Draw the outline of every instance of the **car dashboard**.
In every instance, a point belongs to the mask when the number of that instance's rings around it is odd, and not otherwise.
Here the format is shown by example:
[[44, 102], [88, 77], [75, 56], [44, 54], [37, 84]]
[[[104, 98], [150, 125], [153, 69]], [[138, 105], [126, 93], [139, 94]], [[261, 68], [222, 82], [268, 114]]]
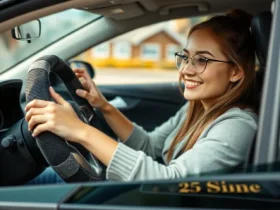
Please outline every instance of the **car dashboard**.
[[24, 114], [20, 105], [20, 95], [22, 87], [22, 81], [20, 80], [9, 80], [5, 81], [1, 81], [0, 84], [0, 132], [2, 132], [6, 130], [19, 120], [24, 117]]
[[18, 79], [0, 81], [0, 126], [0, 172], [0, 186], [7, 185], [14, 185], [23, 184], [41, 172], [45, 168], [45, 163], [42, 159], [42, 155], [40, 154], [35, 142], [27, 128], [27, 123], [24, 118], [24, 110], [23, 110], [25, 103], [23, 87], [23, 81]]

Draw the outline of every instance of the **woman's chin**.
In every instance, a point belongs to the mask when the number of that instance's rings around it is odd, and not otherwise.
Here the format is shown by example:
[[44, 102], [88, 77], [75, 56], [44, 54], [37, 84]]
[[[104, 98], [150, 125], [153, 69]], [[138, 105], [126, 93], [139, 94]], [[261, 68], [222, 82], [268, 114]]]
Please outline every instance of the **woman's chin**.
[[197, 94], [193, 94], [187, 93], [185, 90], [184, 94], [184, 98], [189, 101], [198, 100], [200, 100], [200, 98]]
[[195, 91], [190, 91], [187, 89], [185, 89], [184, 92], [184, 98], [187, 100], [200, 100], [201, 98], [201, 94], [197, 93], [193, 92]]

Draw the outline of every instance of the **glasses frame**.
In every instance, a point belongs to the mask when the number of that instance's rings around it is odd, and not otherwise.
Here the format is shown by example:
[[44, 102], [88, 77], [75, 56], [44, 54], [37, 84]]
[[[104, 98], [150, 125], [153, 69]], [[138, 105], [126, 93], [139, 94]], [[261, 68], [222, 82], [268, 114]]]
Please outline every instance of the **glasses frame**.
[[[178, 67], [177, 62], [177, 57], [179, 57], [186, 61], [186, 65], [185, 64], [184, 69], [188, 62], [189, 58], [191, 61], [191, 63], [194, 68], [195, 72], [199, 73], [203, 73], [207, 67], [207, 65], [209, 61], [214, 62], [220, 62], [224, 63], [233, 64], [233, 62], [231, 61], [225, 61], [213, 59], [208, 58], [202, 55], [197, 54], [190, 57], [188, 57], [180, 52], [177, 52], [173, 55], [175, 55], [176, 62], [176, 66], [179, 70], [182, 68]], [[194, 57], [198, 55], [204, 58], [205, 58], [206, 62], [205, 66], [203, 70], [203, 71], [200, 72], [196, 71], [195, 67], [192, 60], [193, 56]]]

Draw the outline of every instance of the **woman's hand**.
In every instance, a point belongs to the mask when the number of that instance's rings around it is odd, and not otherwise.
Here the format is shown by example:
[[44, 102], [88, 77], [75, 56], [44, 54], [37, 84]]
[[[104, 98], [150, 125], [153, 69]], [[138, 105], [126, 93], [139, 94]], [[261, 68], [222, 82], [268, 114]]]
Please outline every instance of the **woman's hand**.
[[73, 70], [75, 74], [78, 78], [83, 86], [85, 90], [78, 89], [76, 92], [77, 95], [85, 99], [90, 103], [92, 107], [100, 109], [100, 111], [101, 111], [105, 110], [108, 106], [109, 104], [105, 97], [103, 95], [98, 89], [93, 81], [90, 77], [88, 73], [85, 69], [73, 69]]
[[63, 138], [63, 139], [80, 143], [80, 134], [83, 130], [85, 125], [78, 117], [70, 104], [66, 101], [58, 94], [54, 90], [53, 88], [50, 88], [50, 93], [52, 97], [57, 103], [49, 101], [39, 100], [34, 100], [30, 102], [26, 105], [25, 109], [27, 113], [25, 118], [28, 123], [28, 129], [33, 131], [33, 137], [38, 136], [41, 132], [49, 131]]

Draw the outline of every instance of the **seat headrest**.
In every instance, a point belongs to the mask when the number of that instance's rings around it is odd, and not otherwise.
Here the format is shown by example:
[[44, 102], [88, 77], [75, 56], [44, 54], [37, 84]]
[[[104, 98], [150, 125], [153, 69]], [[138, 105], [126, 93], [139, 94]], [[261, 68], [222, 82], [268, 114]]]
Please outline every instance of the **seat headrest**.
[[256, 53], [260, 63], [261, 68], [266, 66], [266, 61], [268, 50], [268, 46], [270, 34], [272, 16], [271, 12], [263, 12], [253, 17], [251, 25], [251, 28], [252, 34], [255, 40], [256, 48]]

